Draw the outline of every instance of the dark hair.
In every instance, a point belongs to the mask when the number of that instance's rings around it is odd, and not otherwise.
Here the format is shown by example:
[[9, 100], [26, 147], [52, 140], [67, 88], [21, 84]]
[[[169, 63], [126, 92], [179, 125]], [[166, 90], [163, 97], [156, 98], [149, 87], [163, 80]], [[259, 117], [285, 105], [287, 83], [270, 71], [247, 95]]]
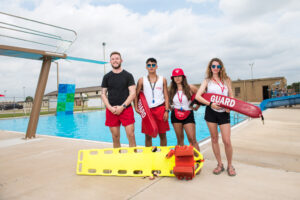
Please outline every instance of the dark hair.
[[146, 62], [146, 64], [149, 62], [153, 62], [157, 64], [157, 60], [156, 59], [151, 57], [152, 58], [148, 58]]
[[[182, 83], [181, 83], [182, 85], [183, 93], [186, 95], [188, 100], [192, 99], [191, 98], [191, 90], [189, 84], [188, 85], [187, 80], [185, 76], [182, 76]], [[171, 86], [170, 85], [169, 95], [170, 99], [169, 97], [170, 104], [173, 104], [173, 99], [178, 90], [177, 85], [174, 80], [174, 77], [172, 77]]]
[[112, 55], [116, 55], [115, 54], [120, 56], [121, 58], [121, 54], [119, 52], [115, 51], [111, 53], [110, 56], [111, 57]]

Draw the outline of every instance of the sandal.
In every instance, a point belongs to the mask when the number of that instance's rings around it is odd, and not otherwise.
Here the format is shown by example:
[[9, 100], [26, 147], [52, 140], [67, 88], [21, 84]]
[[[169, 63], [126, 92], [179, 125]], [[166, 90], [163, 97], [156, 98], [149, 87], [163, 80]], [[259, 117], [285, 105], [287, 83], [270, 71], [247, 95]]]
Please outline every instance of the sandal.
[[213, 170], [213, 174], [218, 175], [224, 171], [224, 167], [223, 164], [221, 165], [217, 165], [217, 167]]
[[229, 168], [227, 168], [227, 172], [229, 176], [236, 176], [235, 168], [232, 166]]

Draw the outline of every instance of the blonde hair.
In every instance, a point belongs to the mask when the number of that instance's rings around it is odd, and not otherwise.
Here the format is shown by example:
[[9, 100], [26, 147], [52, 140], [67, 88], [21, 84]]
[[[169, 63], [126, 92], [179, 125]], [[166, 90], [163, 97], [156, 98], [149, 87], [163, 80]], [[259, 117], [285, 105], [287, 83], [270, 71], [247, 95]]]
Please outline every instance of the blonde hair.
[[212, 62], [216, 61], [217, 62], [218, 62], [220, 66], [221, 64], [221, 66], [220, 70], [218, 74], [221, 81], [224, 82], [228, 80], [230, 80], [230, 79], [227, 75], [223, 62], [222, 63], [221, 59], [217, 58], [212, 58], [214, 59], [211, 59], [207, 67], [206, 72], [206, 79], [211, 79], [213, 75], [211, 68]]

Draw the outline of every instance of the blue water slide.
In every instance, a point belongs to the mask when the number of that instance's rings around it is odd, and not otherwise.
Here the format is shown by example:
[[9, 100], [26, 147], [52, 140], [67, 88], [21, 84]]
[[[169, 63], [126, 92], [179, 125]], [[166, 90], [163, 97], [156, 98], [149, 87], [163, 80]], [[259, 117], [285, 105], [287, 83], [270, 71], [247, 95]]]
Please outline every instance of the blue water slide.
[[298, 95], [285, 96], [274, 98], [263, 100], [260, 105], [261, 110], [263, 111], [267, 109], [268, 108], [273, 108], [281, 106], [289, 106], [293, 105], [300, 104], [300, 94], [296, 94]]

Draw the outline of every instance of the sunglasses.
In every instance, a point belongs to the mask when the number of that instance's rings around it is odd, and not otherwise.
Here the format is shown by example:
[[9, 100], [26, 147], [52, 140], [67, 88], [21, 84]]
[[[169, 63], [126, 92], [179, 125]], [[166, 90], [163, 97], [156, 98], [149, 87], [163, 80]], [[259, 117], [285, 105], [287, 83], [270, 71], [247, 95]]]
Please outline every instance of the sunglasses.
[[150, 68], [152, 67], [153, 68], [157, 67], [156, 66], [156, 64], [147, 64], [147, 67]]
[[210, 66], [214, 69], [217, 68], [219, 69], [223, 66], [220, 65], [214, 65]]

